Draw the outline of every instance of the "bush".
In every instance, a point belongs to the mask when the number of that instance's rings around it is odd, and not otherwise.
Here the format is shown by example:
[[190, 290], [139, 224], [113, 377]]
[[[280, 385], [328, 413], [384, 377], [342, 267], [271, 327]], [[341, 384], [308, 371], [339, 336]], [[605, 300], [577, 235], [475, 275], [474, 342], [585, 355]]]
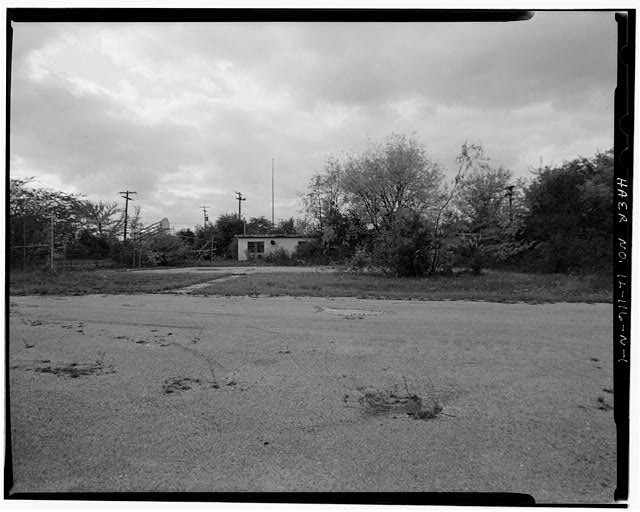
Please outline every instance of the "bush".
[[123, 241], [118, 241], [112, 244], [110, 252], [110, 256], [113, 261], [117, 264], [123, 266], [127, 266], [132, 265], [133, 259], [133, 244], [131, 240], [125, 240]]
[[587, 273], [611, 268], [613, 260], [613, 242], [611, 234], [613, 225], [613, 166], [613, 150], [587, 158], [577, 158], [558, 167], [544, 169], [538, 172], [533, 182], [526, 191], [527, 214], [524, 219], [522, 238], [537, 245], [523, 258], [533, 270], [563, 273]]
[[298, 245], [297, 249], [294, 256], [295, 259], [304, 264], [315, 265], [330, 264], [330, 258], [323, 249], [322, 245], [317, 241], [315, 240], [307, 243]]
[[278, 249], [264, 257], [264, 261], [268, 263], [280, 265], [292, 265], [296, 264], [296, 259], [285, 250], [282, 248], [278, 248]]
[[373, 241], [371, 255], [375, 264], [381, 268], [401, 277], [422, 277], [429, 271], [432, 247], [432, 234], [426, 221], [418, 214], [411, 212], [404, 212], [395, 219], [394, 224], [385, 232], [379, 233]]
[[353, 256], [349, 259], [349, 266], [351, 270], [358, 271], [365, 271], [372, 266], [372, 259], [370, 253], [363, 247], [358, 247], [355, 252]]
[[185, 246], [181, 238], [177, 236], [169, 234], [162, 234], [154, 237], [149, 240], [148, 244], [143, 244], [142, 255], [142, 261], [145, 262], [146, 247], [150, 253], [148, 257], [155, 265], [172, 266], [185, 262], [187, 255], [185, 250]]
[[376, 261], [381, 268], [386, 269], [392, 273], [400, 277], [422, 277], [427, 273], [429, 266], [429, 262], [424, 250], [409, 241], [401, 241], [388, 245], [383, 245], [376, 251], [374, 261]]

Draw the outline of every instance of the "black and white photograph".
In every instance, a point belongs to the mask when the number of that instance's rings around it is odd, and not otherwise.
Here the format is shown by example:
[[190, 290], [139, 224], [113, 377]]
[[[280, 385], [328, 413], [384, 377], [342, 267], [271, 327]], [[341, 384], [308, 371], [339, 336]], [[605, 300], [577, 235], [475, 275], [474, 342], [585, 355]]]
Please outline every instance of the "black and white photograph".
[[483, 504], [612, 505], [626, 499], [626, 449], [619, 449], [628, 434], [630, 239], [613, 231], [631, 228], [631, 177], [617, 178], [618, 112], [623, 105], [619, 44], [636, 12], [604, 10], [489, 11], [297, 10], [107, 10], [13, 9], [7, 16], [5, 498], [112, 497], [121, 493], [224, 500], [333, 502], [340, 495], [346, 503], [402, 502]]

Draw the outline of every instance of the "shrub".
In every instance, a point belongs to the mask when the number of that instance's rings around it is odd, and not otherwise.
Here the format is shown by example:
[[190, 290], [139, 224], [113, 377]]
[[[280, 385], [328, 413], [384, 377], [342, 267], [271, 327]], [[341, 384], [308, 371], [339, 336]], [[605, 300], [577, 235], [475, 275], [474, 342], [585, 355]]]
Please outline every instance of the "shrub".
[[[164, 234], [153, 237], [148, 243], [148, 248], [151, 253], [151, 258], [154, 263], [158, 265], [167, 266], [175, 265], [184, 262], [186, 258], [185, 246], [180, 237], [169, 234]], [[146, 251], [144, 249], [145, 244], [143, 244], [142, 257], [144, 262], [144, 255]]]
[[358, 247], [355, 252], [353, 256], [349, 259], [349, 267], [353, 270], [358, 271], [362, 271], [367, 269], [372, 266], [372, 261], [370, 253], [363, 247]]
[[294, 257], [301, 263], [314, 265], [328, 264], [330, 259], [323, 249], [322, 245], [317, 241], [315, 240], [298, 246]]
[[131, 240], [126, 240], [122, 241], [118, 241], [112, 244], [110, 252], [110, 256], [113, 261], [118, 265], [127, 266], [132, 264], [133, 258], [133, 244]]
[[278, 249], [264, 257], [264, 261], [268, 263], [280, 265], [294, 265], [296, 262], [295, 258], [282, 248], [278, 248]]

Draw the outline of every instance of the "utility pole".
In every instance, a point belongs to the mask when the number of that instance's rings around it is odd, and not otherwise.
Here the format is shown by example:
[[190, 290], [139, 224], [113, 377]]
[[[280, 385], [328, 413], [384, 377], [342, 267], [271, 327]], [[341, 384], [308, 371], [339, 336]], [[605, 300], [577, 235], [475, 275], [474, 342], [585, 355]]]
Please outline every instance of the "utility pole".
[[274, 213], [274, 159], [272, 156], [272, 231], [275, 230]]
[[125, 210], [124, 233], [124, 240], [126, 240], [127, 236], [128, 214], [128, 204], [129, 200], [134, 201], [132, 200], [134, 199], [129, 197], [130, 194], [137, 194], [137, 192], [128, 190], [119, 192], [121, 195], [121, 197], [125, 198], [126, 202], [125, 203]]
[[505, 188], [506, 192], [506, 196], [508, 197], [509, 201], [509, 214], [510, 224], [513, 220], [513, 215], [512, 204], [514, 192], [514, 185], [510, 185]]
[[203, 210], [204, 220], [204, 227], [206, 228], [207, 223], [209, 220], [209, 218], [207, 214], [207, 208], [209, 208], [209, 206], [201, 206], [199, 207]]
[[234, 193], [238, 196], [236, 198], [238, 201], [238, 219], [241, 219], [241, 201], [246, 201], [246, 197], [242, 197], [242, 193], [237, 191]]

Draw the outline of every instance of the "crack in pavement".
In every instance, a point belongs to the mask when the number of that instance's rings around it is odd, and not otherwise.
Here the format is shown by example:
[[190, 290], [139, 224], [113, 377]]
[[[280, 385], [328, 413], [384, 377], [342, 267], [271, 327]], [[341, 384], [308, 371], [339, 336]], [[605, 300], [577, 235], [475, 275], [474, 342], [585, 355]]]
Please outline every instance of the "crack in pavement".
[[245, 273], [237, 273], [239, 274], [234, 274], [209, 281], [188, 286], [183, 288], [166, 291], [162, 293], [171, 294], [188, 294], [192, 292], [218, 283], [227, 281], [239, 278], [248, 275]]

